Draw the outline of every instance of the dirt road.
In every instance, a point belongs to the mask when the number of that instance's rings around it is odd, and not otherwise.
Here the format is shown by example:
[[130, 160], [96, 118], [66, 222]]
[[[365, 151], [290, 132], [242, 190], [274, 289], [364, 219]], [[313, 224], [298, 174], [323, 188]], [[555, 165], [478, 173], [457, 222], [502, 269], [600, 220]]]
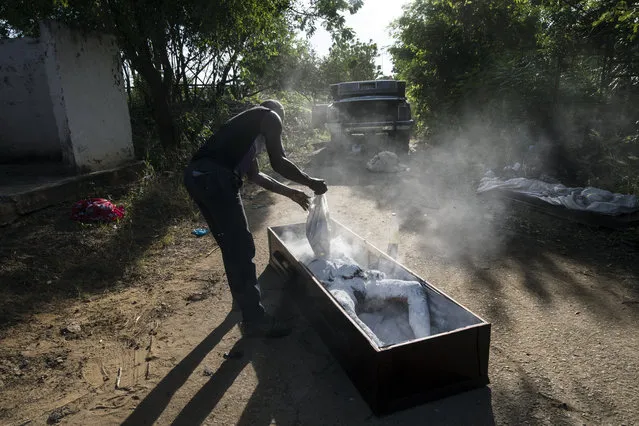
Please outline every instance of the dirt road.
[[[125, 287], [39, 308], [25, 321], [18, 321], [3, 330], [0, 357], [0, 424], [143, 424], [349, 425], [520, 424], [639, 424], [639, 286], [636, 248], [624, 235], [583, 227], [505, 205], [487, 204], [473, 196], [461, 175], [424, 157], [414, 156], [407, 164], [410, 170], [391, 175], [373, 175], [364, 171], [362, 158], [322, 158], [320, 154], [310, 170], [326, 178], [330, 187], [328, 199], [332, 216], [382, 249], [386, 243], [385, 226], [392, 210], [398, 212], [402, 221], [400, 251], [402, 263], [493, 324], [488, 387], [459, 395], [380, 419], [375, 418], [326, 348], [300, 316], [293, 336], [273, 341], [242, 341], [236, 325], [219, 253], [209, 237], [197, 239], [188, 233], [203, 222], [188, 220], [176, 224], [169, 239], [159, 249], [145, 251], [143, 264]], [[267, 226], [305, 221], [305, 213], [285, 198], [261, 192], [244, 201], [257, 246], [256, 262], [267, 303], [280, 297], [281, 280], [268, 269]], [[224, 359], [233, 350], [243, 351], [239, 359]], [[60, 212], [50, 208], [48, 217]]]

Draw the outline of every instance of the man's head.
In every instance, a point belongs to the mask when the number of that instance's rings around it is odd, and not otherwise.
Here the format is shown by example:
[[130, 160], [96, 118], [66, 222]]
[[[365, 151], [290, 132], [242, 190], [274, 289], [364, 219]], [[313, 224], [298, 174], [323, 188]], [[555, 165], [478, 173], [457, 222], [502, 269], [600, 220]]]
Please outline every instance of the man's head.
[[271, 99], [263, 102], [259, 105], [265, 107], [275, 112], [280, 118], [283, 123], [284, 120], [284, 115], [285, 115], [283, 106], [280, 102], [276, 100]]

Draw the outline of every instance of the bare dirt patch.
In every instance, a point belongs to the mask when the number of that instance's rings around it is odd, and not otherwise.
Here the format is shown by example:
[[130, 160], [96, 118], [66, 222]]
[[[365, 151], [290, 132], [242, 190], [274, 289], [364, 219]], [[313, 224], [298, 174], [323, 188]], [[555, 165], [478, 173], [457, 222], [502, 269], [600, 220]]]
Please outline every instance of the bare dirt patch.
[[[275, 341], [245, 341], [238, 331], [219, 253], [211, 236], [193, 237], [191, 230], [205, 225], [181, 192], [178, 178], [164, 177], [115, 193], [114, 199], [127, 205], [127, 220], [117, 225], [79, 225], [68, 220], [68, 206], [58, 206], [34, 214], [2, 229], [0, 240], [0, 423], [5, 424], [268, 424], [420, 424], [427, 420], [431, 424], [635, 424], [639, 418], [639, 369], [637, 364], [639, 304], [636, 231], [614, 232], [581, 226], [504, 204], [497, 205], [475, 199], [463, 173], [437, 164], [423, 150], [404, 160], [411, 170], [389, 176], [364, 173], [365, 156], [317, 154], [306, 169], [328, 180], [331, 215], [381, 248], [386, 244], [385, 226], [392, 210], [402, 217], [401, 262], [492, 323], [490, 386], [380, 419], [376, 419], [313, 331], [300, 316], [293, 336]], [[267, 268], [266, 226], [305, 221], [305, 213], [287, 199], [246, 186], [244, 199], [247, 215], [256, 239], [256, 263], [268, 306], [281, 298], [281, 280]]]

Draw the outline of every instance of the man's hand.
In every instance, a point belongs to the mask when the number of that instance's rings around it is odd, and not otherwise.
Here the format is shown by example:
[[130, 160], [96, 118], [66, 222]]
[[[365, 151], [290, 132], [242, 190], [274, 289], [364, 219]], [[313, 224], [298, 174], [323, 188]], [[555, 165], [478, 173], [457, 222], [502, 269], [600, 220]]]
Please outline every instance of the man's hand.
[[324, 180], [322, 179], [310, 178], [311, 181], [308, 186], [311, 190], [313, 190], [316, 195], [320, 195], [326, 193], [328, 188]]
[[310, 203], [310, 197], [306, 194], [303, 192], [298, 190], [292, 189], [290, 194], [288, 195], [290, 199], [294, 201], [302, 207], [305, 211], [309, 209]]

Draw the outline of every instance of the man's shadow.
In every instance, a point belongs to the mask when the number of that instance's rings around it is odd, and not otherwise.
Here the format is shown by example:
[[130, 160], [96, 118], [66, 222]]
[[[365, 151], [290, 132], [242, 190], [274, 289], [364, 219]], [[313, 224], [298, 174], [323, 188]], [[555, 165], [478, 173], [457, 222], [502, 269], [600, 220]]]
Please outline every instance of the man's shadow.
[[[250, 363], [256, 372], [258, 383], [237, 423], [239, 425], [259, 425], [284, 424], [288, 425], [363, 424], [459, 424], [494, 425], [490, 389], [485, 387], [377, 419], [319, 338], [298, 313], [295, 318], [297, 324], [293, 333], [288, 337], [270, 340], [241, 338], [228, 353], [243, 353], [241, 357], [227, 359], [191, 399], [175, 418], [173, 425], [194, 425], [203, 423], [212, 412], [243, 369]], [[175, 392], [226, 332], [234, 325], [228, 318], [164, 378], [123, 424], [153, 424], [160, 415]], [[283, 292], [282, 278], [268, 266], [259, 279], [266, 306], [271, 299], [288, 313], [295, 313]]]
[[[155, 423], [169, 403], [175, 394], [185, 383], [191, 375], [204, 359], [233, 327], [237, 323], [238, 318], [236, 313], [230, 312], [218, 327], [214, 330], [168, 373], [144, 399], [122, 424], [125, 425], [150, 425]], [[232, 380], [228, 385], [232, 384]]]

